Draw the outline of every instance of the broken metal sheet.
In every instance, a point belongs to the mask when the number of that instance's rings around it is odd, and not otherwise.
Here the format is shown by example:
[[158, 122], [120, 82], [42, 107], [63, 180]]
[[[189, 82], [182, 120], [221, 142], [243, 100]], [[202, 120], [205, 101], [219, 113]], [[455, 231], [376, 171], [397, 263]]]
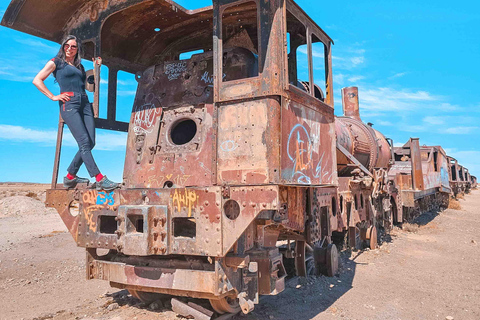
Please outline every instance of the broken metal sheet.
[[182, 302], [175, 298], [171, 299], [172, 310], [179, 315], [188, 318], [192, 318], [196, 320], [210, 320], [213, 314], [213, 312], [191, 302], [187, 303]]

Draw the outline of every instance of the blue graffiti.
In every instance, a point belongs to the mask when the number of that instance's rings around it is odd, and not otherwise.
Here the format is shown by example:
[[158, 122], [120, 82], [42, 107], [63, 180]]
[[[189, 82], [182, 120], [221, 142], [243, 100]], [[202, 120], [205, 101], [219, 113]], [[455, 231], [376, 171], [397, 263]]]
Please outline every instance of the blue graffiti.
[[222, 150], [226, 152], [230, 152], [233, 151], [239, 147], [239, 146], [235, 141], [231, 140], [226, 140], [228, 141], [224, 141], [220, 146]]
[[[322, 170], [322, 164], [323, 158], [325, 154], [325, 153], [324, 151], [318, 163], [317, 164], [315, 171], [314, 177], [317, 178], [319, 178]], [[325, 174], [324, 175], [325, 177]]]
[[[312, 141], [308, 132], [305, 127], [301, 124], [296, 124], [292, 129], [289, 135], [287, 143], [287, 154], [290, 160], [293, 162], [292, 179], [298, 174], [297, 183], [310, 184], [312, 179], [302, 171], [306, 169], [311, 165], [310, 163], [312, 158], [313, 150], [312, 145]], [[292, 152], [291, 148], [291, 144], [294, 143], [295, 148]], [[304, 162], [305, 154], [308, 161]], [[320, 166], [321, 169], [321, 163]]]
[[112, 205], [114, 205], [115, 201], [113, 197], [114, 196], [114, 192], [107, 193], [104, 191], [100, 191], [97, 196], [96, 203], [98, 205], [102, 205], [106, 203], [111, 206]]

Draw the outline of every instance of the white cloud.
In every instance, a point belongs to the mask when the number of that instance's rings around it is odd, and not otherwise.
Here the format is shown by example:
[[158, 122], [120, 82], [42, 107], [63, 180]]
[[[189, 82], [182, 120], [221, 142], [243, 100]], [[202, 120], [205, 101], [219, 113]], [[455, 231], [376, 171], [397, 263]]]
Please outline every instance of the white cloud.
[[0, 70], [0, 79], [2, 79], [17, 82], [29, 82], [33, 81], [35, 74], [28, 75], [14, 74], [16, 73], [7, 72], [3, 70]]
[[423, 132], [427, 131], [427, 127], [423, 125], [417, 125], [405, 124], [401, 124], [399, 128], [402, 131], [414, 133]]
[[[47, 146], [53, 146], [56, 144], [57, 130], [53, 129], [40, 130], [36, 129], [32, 129], [20, 126], [6, 125], [0, 125], [0, 140], [4, 140], [23, 143], [38, 143]], [[97, 131], [96, 138], [96, 144], [95, 149], [100, 150], [121, 150], [125, 148], [126, 142], [126, 133], [120, 132], [106, 132], [102, 131]], [[65, 129], [63, 139], [63, 146], [68, 147], [76, 147], [78, 146], [75, 140], [67, 128]]]
[[378, 120], [377, 123], [382, 126], [393, 126], [393, 123], [389, 122], [391, 121]]
[[54, 47], [47, 44], [39, 40], [34, 39], [22, 38], [17, 38], [19, 39], [14, 39], [14, 41], [27, 46], [32, 49], [49, 52], [50, 53], [54, 54], [59, 51], [58, 45]]
[[[334, 68], [339, 69], [346, 70], [350, 70], [356, 68], [365, 63], [365, 49], [349, 49], [343, 52], [338, 53], [332, 56], [332, 64]], [[324, 51], [319, 49], [319, 47], [312, 47], [312, 54], [313, 58], [319, 58], [324, 59]], [[307, 55], [307, 49], [306, 45], [298, 48], [298, 52]]]
[[476, 131], [480, 130], [480, 128], [478, 127], [473, 127], [460, 126], [456, 127], [452, 127], [445, 129], [445, 132], [449, 134], [470, 134], [475, 132]]
[[435, 125], [440, 125], [445, 123], [445, 117], [433, 116], [427, 116], [423, 118], [423, 122], [424, 122], [428, 124]]
[[334, 83], [339, 85], [343, 86], [343, 85], [345, 81], [345, 75], [340, 73], [338, 73], [333, 75], [333, 79]]
[[402, 77], [406, 75], [407, 74], [409, 73], [407, 72], [400, 72], [402, 73], [397, 73], [394, 75], [388, 78], [389, 79], [393, 79]]
[[422, 103], [435, 101], [441, 98], [432, 95], [428, 92], [424, 91], [412, 91], [407, 89], [399, 90], [383, 87], [385, 88], [377, 88], [361, 90], [359, 92], [360, 105], [364, 109], [372, 111], [401, 111], [414, 110], [420, 107]]
[[441, 111], [456, 111], [460, 110], [460, 107], [456, 105], [453, 105], [449, 103], [441, 103], [441, 104], [437, 106], [437, 109]]
[[355, 75], [348, 78], [349, 83], [350, 82], [357, 82], [366, 78], [363, 76], [357, 75]]
[[365, 59], [363, 56], [358, 56], [360, 57], [354, 57], [350, 58], [350, 60], [354, 67], [356, 66], [364, 63]]
[[32, 59], [31, 57], [27, 58], [28, 56], [20, 55], [13, 58], [4, 58], [0, 57], [0, 79], [11, 81], [20, 82], [31, 82], [35, 76], [44, 66], [47, 62], [40, 59]]

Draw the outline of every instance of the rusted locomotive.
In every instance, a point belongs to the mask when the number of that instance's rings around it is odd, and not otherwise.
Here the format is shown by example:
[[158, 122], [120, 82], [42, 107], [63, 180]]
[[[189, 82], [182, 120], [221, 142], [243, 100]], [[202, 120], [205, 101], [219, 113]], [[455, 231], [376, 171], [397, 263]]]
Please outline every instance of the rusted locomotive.
[[342, 88], [342, 100], [344, 115], [336, 118], [337, 156], [337, 171], [339, 183], [338, 185], [340, 212], [337, 219], [337, 226], [332, 229], [337, 233], [347, 233], [348, 243], [351, 247], [360, 247], [363, 241], [368, 241], [371, 248], [375, 248], [377, 244], [377, 225], [390, 228], [392, 223], [389, 219], [391, 191], [388, 187], [386, 177], [393, 160], [392, 149], [393, 143], [391, 139], [387, 139], [378, 131], [361, 121], [359, 109], [358, 87]]
[[[366, 244], [373, 249], [377, 244], [377, 228], [391, 229], [394, 224], [412, 220], [422, 212], [448, 206], [449, 197], [452, 191], [450, 177], [449, 159], [441, 146], [419, 146], [419, 138], [411, 138], [403, 147], [393, 147], [393, 141], [385, 137], [370, 125], [363, 123], [360, 118], [359, 110], [358, 87], [342, 88], [342, 97], [344, 116], [336, 118], [338, 188], [340, 213], [337, 217], [337, 225], [332, 225], [333, 235], [346, 236], [349, 247], [360, 248]], [[463, 183], [461, 191], [468, 191], [467, 183]], [[455, 169], [466, 177], [463, 169]]]
[[[93, 190], [83, 186], [66, 190], [57, 185], [63, 126], [60, 118], [52, 187], [47, 194], [47, 205], [56, 208], [78, 246], [87, 248], [87, 278], [107, 280], [114, 287], [126, 289], [140, 300], [151, 301], [165, 294], [209, 299], [215, 312], [250, 312], [261, 295], [275, 295], [283, 291], [287, 274], [305, 275], [322, 273], [333, 276], [338, 270], [338, 252], [332, 240], [347, 235], [349, 245], [356, 248], [365, 243], [374, 249], [377, 244], [377, 227], [388, 229], [427, 208], [422, 204], [442, 201], [450, 191], [452, 172], [462, 172], [463, 181], [473, 181], [470, 176], [453, 165], [441, 147], [420, 147], [417, 139], [412, 139], [401, 148], [393, 148], [393, 141], [360, 120], [357, 88], [345, 88], [342, 92], [344, 117], [334, 117], [331, 39], [293, 0], [213, 0], [213, 6], [189, 11], [169, 0], [68, 1], [44, 0], [41, 5], [51, 9], [38, 13], [38, 2], [31, 0], [13, 0], [1, 20], [4, 26], [57, 42], [66, 34], [73, 34], [83, 41], [86, 60], [101, 56], [108, 69], [108, 117], [95, 119], [97, 128], [129, 132], [122, 188], [111, 192]], [[129, 123], [116, 121], [117, 71], [133, 73], [138, 85]], [[94, 106], [98, 116], [100, 73], [96, 64]], [[300, 79], [300, 49], [306, 52], [307, 79]], [[313, 46], [325, 54], [322, 62], [313, 53]], [[314, 78], [325, 78], [325, 86], [313, 85]]]
[[461, 165], [459, 165], [457, 160], [452, 157], [448, 157], [448, 162], [449, 164], [448, 168], [449, 172], [450, 184], [452, 187], [452, 192], [455, 197], [459, 194], [468, 193], [472, 187], [472, 183], [477, 184], [473, 182], [477, 179], [472, 179], [472, 177], [469, 173], [468, 169]]
[[[56, 186], [63, 122], [59, 123], [59, 141], [52, 187], [48, 192], [47, 205], [56, 208], [78, 245], [87, 250], [87, 278], [109, 280], [112, 286], [126, 289], [142, 300], [149, 300], [156, 293], [190, 296], [209, 299], [217, 313], [252, 310], [260, 294], [275, 295], [283, 290], [286, 274], [283, 257], [292, 258], [297, 275], [304, 275], [322, 270], [333, 276], [338, 267], [337, 252], [331, 240], [331, 225], [335, 223], [337, 188], [335, 127], [331, 65], [331, 38], [291, 0], [213, 1], [213, 6], [192, 11], [184, 9], [171, 1], [44, 1], [41, 5], [51, 8], [39, 15], [36, 1], [13, 0], [1, 23], [11, 28], [58, 42], [66, 34], [73, 34], [83, 40], [86, 60], [101, 56], [108, 67], [108, 111], [106, 119], [97, 118], [97, 128], [128, 131], [123, 188], [110, 192], [80, 188], [65, 190]], [[116, 120], [116, 77], [118, 70], [135, 73], [138, 87], [129, 125]], [[325, 88], [312, 85], [314, 77], [312, 44], [322, 47], [325, 55], [324, 70], [314, 76], [325, 78]], [[299, 47], [307, 49], [309, 77], [307, 82], [298, 81], [296, 52]], [[97, 69], [94, 107], [98, 109], [100, 79]], [[183, 53], [201, 50], [187, 59], [179, 58]], [[100, 255], [99, 249], [110, 249], [108, 254]], [[287, 243], [281, 248], [276, 247], [278, 240]]]

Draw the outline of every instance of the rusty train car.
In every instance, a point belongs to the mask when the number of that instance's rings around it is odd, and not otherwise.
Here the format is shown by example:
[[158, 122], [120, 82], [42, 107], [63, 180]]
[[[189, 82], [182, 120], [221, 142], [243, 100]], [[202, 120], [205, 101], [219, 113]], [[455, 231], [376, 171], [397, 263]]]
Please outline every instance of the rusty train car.
[[[359, 110], [358, 87], [342, 88], [342, 99], [344, 115], [336, 119], [338, 191], [340, 213], [337, 217], [337, 228], [332, 228], [333, 236], [340, 234], [340, 239], [345, 236], [349, 247], [360, 248], [366, 245], [373, 249], [377, 244], [377, 228], [388, 230], [397, 224], [412, 220], [421, 213], [430, 210], [448, 207], [450, 195], [455, 194], [453, 185], [458, 185], [459, 192], [469, 192], [468, 173], [461, 165], [454, 169], [450, 164], [451, 160], [441, 146], [420, 146], [418, 138], [411, 138], [403, 147], [394, 147], [392, 139], [387, 138], [370, 124], [366, 124], [361, 121]], [[452, 182], [452, 169], [463, 176], [462, 182]]]
[[448, 157], [449, 165], [449, 171], [450, 183], [452, 187], [452, 191], [455, 197], [460, 194], [468, 193], [472, 187], [473, 183], [476, 187], [476, 179], [477, 178], [473, 179], [468, 170], [468, 169], [458, 163], [456, 159], [452, 157]]
[[[466, 182], [474, 179], [438, 146], [421, 148], [417, 139], [412, 139], [401, 148], [394, 148], [393, 141], [360, 120], [357, 88], [344, 88], [342, 92], [344, 116], [334, 117], [331, 39], [293, 0], [214, 0], [212, 6], [190, 11], [169, 0], [155, 1], [151, 0], [71, 1], [44, 0], [41, 5], [51, 9], [38, 12], [38, 2], [31, 0], [13, 0], [4, 15], [1, 25], [56, 42], [71, 33], [82, 39], [85, 59], [101, 57], [108, 68], [107, 117], [98, 117], [100, 93], [100, 67], [95, 65], [93, 80], [96, 88], [93, 101], [97, 128], [128, 132], [122, 188], [109, 192], [92, 190], [83, 184], [69, 190], [57, 185], [64, 122], [60, 118], [52, 186], [47, 195], [46, 205], [56, 208], [78, 246], [86, 248], [86, 278], [106, 280], [114, 287], [125, 289], [142, 301], [152, 301], [164, 294], [208, 299], [216, 313], [250, 312], [259, 301], [259, 295], [275, 295], [284, 290], [286, 275], [337, 274], [338, 254], [334, 241], [342, 238], [352, 247], [377, 246], [378, 228], [388, 229], [435, 205], [445, 204], [446, 194], [469, 191]], [[117, 75], [120, 70], [134, 74], [138, 85], [129, 123], [116, 120]], [[324, 60], [318, 63], [312, 47], [324, 51]], [[307, 52], [305, 66], [299, 59], [298, 50]], [[325, 86], [315, 85], [313, 79], [325, 78]], [[307, 79], [298, 78], [302, 68], [307, 71]]]

